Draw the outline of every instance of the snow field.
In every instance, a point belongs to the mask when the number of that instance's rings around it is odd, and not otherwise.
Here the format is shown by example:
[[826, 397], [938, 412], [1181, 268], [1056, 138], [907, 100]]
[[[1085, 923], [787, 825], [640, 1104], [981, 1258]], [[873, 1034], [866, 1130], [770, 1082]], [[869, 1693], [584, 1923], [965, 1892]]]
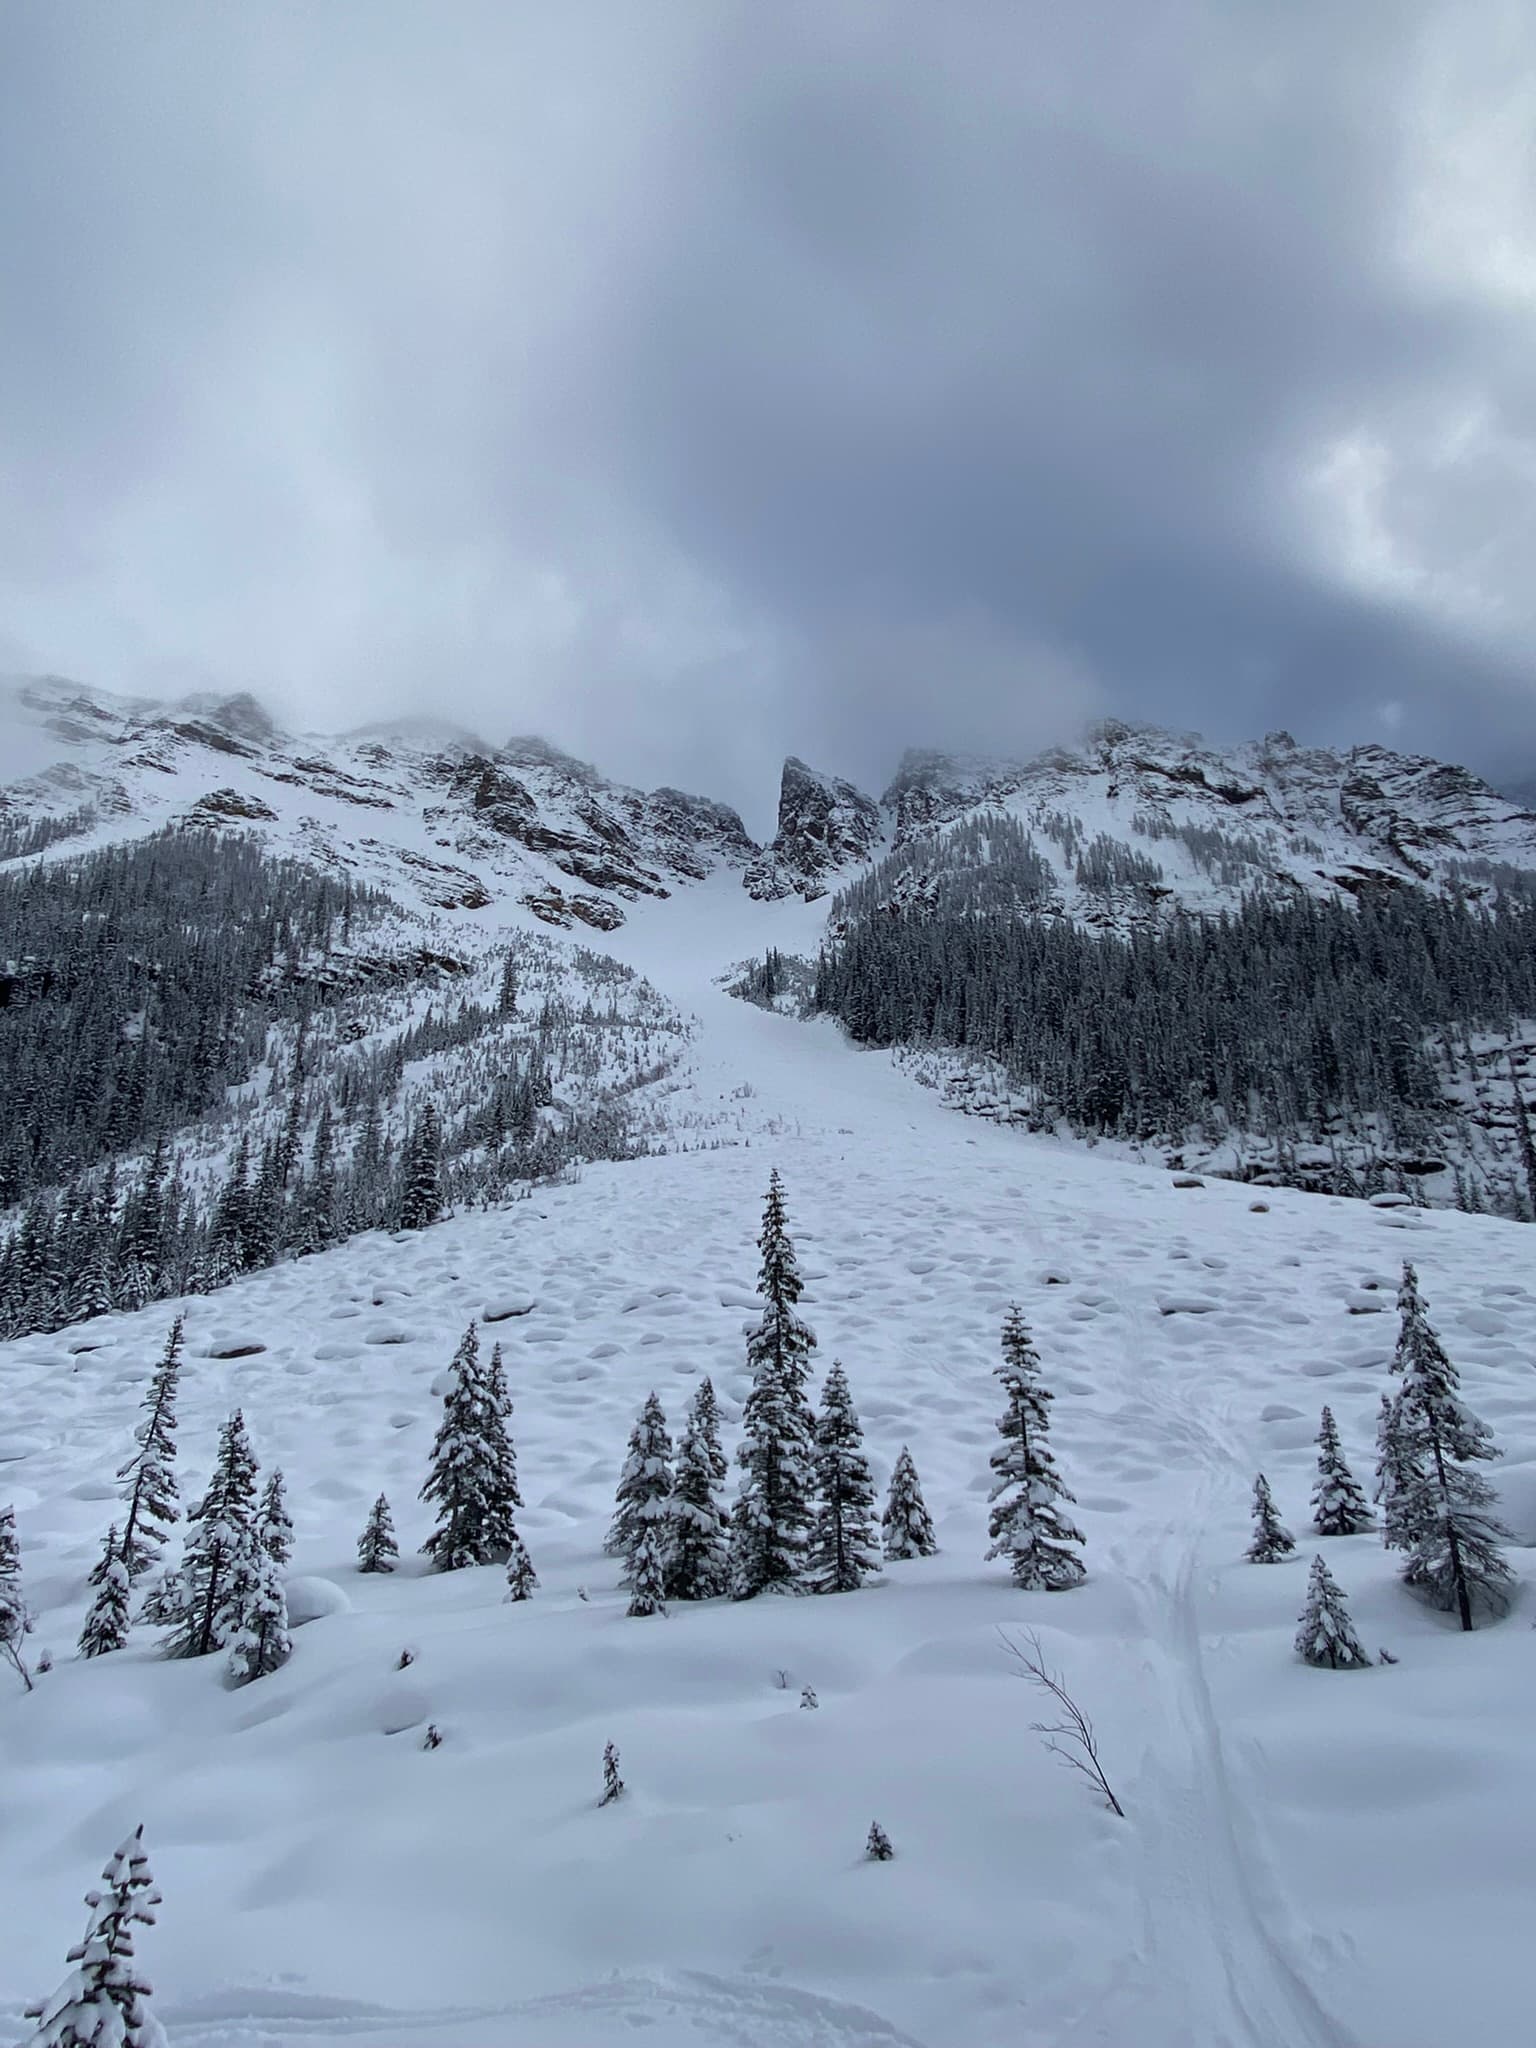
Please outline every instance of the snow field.
[[[582, 1181], [396, 1241], [372, 1237], [190, 1302], [181, 1408], [182, 1498], [197, 1498], [222, 1418], [239, 1401], [264, 1466], [283, 1465], [298, 1536], [294, 1572], [339, 1588], [346, 1605], [298, 1629], [291, 1664], [239, 1693], [223, 1689], [219, 1660], [165, 1664], [149, 1639], [88, 1665], [71, 1654], [113, 1489], [173, 1303], [3, 1348], [0, 1498], [14, 1497], [37, 1633], [57, 1661], [31, 1698], [2, 1697], [0, 2038], [21, 2038], [20, 2005], [52, 1986], [105, 1853], [140, 1818], [166, 1904], [140, 1949], [177, 2047], [312, 2040], [608, 2048], [646, 2026], [660, 2044], [923, 2044], [923, 2048], [1372, 2044], [1509, 2048], [1526, 2037], [1521, 1944], [1536, 1887], [1518, 1819], [1536, 1784], [1527, 1735], [1536, 1643], [1524, 1612], [1466, 1639], [1403, 1594], [1375, 1538], [1307, 1539], [1318, 1410], [1333, 1406], [1355, 1474], [1368, 1482], [1401, 1257], [1415, 1258], [1434, 1321], [1507, 1456], [1492, 1472], [1521, 1543], [1536, 1543], [1536, 1291], [1520, 1226], [1272, 1192], [1265, 1214], [1235, 1185], [1176, 1190], [1167, 1175], [962, 1119], [836, 1034], [725, 1001], [708, 975], [743, 949], [741, 908], [704, 888], [613, 935], [636, 965], [702, 1017], [684, 1114], [719, 1120], [733, 1147], [587, 1168]], [[942, 1550], [854, 1596], [709, 1605], [633, 1621], [600, 1546], [633, 1412], [654, 1385], [675, 1428], [700, 1374], [714, 1376], [734, 1449], [762, 1194], [771, 1163], [782, 1170], [822, 1369], [843, 1359], [881, 1487], [903, 1442], [912, 1446]], [[443, 1372], [468, 1320], [506, 1354], [535, 1597], [507, 1607], [498, 1570], [424, 1577], [422, 1482]], [[1000, 1318], [1015, 1298], [1029, 1316], [1055, 1401], [1052, 1441], [1087, 1534], [1088, 1585], [1069, 1596], [1023, 1595], [983, 1560]], [[1126, 1820], [1116, 1821], [1028, 1730], [1046, 1704], [1018, 1678], [998, 1632], [1031, 1629], [1093, 1719]], [[1401, 1662], [1356, 1674], [1308, 1670], [1290, 1648], [1312, 1553], [1324, 1549], [1365, 1643]], [[1252, 1475], [1263, 1468], [1299, 1549], [1279, 1566], [1244, 1564]], [[392, 1578], [355, 1574], [355, 1538], [382, 1487], [407, 1554]], [[603, 1742], [614, 1740], [629, 1793], [598, 1812]], [[871, 1818], [892, 1835], [894, 1863], [861, 1860]]]

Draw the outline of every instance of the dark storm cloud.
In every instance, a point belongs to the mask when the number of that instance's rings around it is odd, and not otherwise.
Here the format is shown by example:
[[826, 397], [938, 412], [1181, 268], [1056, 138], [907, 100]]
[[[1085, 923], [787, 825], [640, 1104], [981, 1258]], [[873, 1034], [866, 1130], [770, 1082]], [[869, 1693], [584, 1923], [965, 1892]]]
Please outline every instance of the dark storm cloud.
[[788, 747], [873, 780], [905, 741], [1026, 747], [1106, 710], [1235, 735], [1283, 722], [1314, 738], [1385, 737], [1494, 765], [1536, 750], [1528, 563], [1536, 498], [1536, 245], [1530, 226], [1536, 30], [1506, 5], [976, 5], [614, 5], [11, 10], [0, 35], [0, 220], [9, 313], [0, 330], [0, 632], [46, 663], [124, 686], [247, 683], [318, 724], [428, 706], [497, 733], [538, 725], [625, 772], [695, 781], [762, 803], [762, 755]]

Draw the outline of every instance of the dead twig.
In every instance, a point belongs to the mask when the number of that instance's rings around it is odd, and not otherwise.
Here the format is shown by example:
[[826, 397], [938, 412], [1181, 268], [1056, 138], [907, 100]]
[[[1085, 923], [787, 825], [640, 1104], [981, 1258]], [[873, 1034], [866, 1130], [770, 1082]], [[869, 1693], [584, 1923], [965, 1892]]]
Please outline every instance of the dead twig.
[[1048, 1694], [1062, 1710], [1063, 1719], [1055, 1722], [1032, 1721], [1031, 1730], [1041, 1735], [1048, 1750], [1091, 1782], [1119, 1818], [1127, 1817], [1107, 1780], [1100, 1760], [1092, 1722], [1067, 1691], [1061, 1675], [1050, 1670], [1045, 1662], [1037, 1633], [1028, 1630], [1022, 1644], [1000, 1628], [999, 1634], [1009, 1654], [1021, 1668], [1019, 1675]]

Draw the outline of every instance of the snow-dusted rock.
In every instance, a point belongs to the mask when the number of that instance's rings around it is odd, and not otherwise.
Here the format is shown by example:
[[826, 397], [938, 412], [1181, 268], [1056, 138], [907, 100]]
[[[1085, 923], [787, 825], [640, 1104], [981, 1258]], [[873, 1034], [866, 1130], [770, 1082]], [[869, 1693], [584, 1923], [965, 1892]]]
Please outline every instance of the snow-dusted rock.
[[749, 864], [743, 878], [748, 894], [765, 901], [797, 893], [811, 901], [828, 893], [834, 877], [868, 860], [882, 842], [884, 829], [880, 806], [847, 781], [815, 771], [793, 756], [783, 764], [776, 839]]

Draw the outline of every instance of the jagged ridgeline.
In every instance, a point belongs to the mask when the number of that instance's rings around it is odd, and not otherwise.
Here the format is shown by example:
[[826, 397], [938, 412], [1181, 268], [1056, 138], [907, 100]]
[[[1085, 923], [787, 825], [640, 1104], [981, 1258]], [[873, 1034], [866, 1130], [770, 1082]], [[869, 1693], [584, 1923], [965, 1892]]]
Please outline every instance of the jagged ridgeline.
[[256, 839], [185, 828], [0, 876], [0, 1201], [0, 1329], [7, 1337], [218, 1285], [231, 1277], [375, 1228], [420, 1227], [456, 1205], [494, 1201], [587, 1159], [627, 1157], [652, 1141], [643, 1090], [668, 1072], [684, 1039], [680, 1019], [647, 984], [613, 961], [537, 936], [521, 935], [491, 956], [459, 957], [385, 894], [264, 853]]
[[[1528, 1215], [1532, 1196], [1524, 1114], [1507, 1078], [1527, 1056], [1536, 1006], [1536, 909], [1527, 875], [1479, 875], [1477, 901], [1461, 890], [1372, 889], [1355, 900], [1246, 898], [1236, 910], [1207, 916], [1156, 913], [1157, 868], [1134, 850], [1087, 838], [1069, 848], [1080, 886], [1111, 900], [1142, 899], [1146, 920], [1098, 930], [1059, 915], [1052, 902], [1055, 874], [1020, 821], [992, 814], [907, 845], [836, 897], [810, 1000], [868, 1045], [949, 1047], [994, 1063], [1036, 1127], [1171, 1145], [1266, 1141], [1283, 1178], [1289, 1150], [1307, 1143], [1335, 1148], [1342, 1184], [1358, 1193], [1357, 1162], [1366, 1157], [1448, 1162], [1463, 1200]], [[1243, 851], [1210, 846], [1206, 858], [1240, 863]]]

